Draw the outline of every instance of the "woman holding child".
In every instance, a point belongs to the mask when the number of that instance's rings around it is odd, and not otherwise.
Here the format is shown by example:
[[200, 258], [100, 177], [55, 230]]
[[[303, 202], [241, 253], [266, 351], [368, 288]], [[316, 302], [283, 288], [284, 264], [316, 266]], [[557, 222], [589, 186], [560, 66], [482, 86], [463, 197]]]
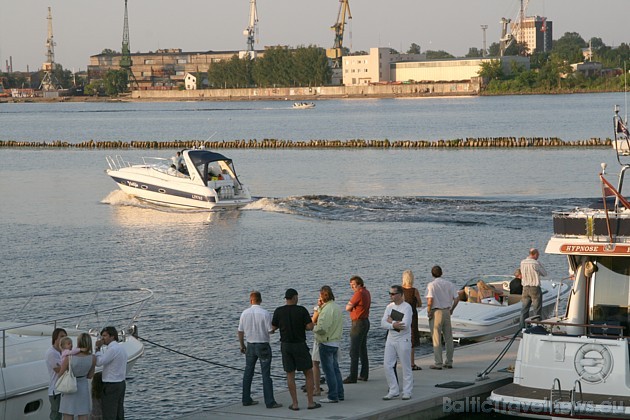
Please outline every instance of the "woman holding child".
[[87, 380], [93, 378], [96, 363], [96, 359], [92, 352], [92, 341], [90, 335], [86, 333], [81, 333], [77, 339], [78, 353], [65, 359], [61, 365], [59, 375], [63, 374], [71, 364], [73, 374], [77, 381], [77, 392], [70, 394], [62, 394], [59, 412], [63, 414], [63, 420], [72, 420], [77, 415], [79, 420], [87, 420], [91, 410], [91, 398]]

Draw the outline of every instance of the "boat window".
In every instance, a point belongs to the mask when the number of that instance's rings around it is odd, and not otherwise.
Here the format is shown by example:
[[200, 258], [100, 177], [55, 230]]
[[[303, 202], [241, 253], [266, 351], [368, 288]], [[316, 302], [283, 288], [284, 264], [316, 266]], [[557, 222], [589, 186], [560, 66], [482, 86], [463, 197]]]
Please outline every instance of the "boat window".
[[630, 335], [630, 319], [628, 310], [630, 305], [630, 257], [602, 257], [597, 260], [597, 270], [593, 275], [591, 286], [591, 321], [598, 323], [608, 323], [612, 325], [621, 325], [625, 327], [624, 331], [624, 335]]

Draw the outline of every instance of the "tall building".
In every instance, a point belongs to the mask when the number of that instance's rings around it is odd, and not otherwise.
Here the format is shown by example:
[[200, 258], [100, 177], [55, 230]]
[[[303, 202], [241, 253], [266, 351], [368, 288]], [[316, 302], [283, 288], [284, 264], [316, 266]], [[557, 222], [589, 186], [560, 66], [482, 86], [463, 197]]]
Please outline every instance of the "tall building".
[[517, 42], [526, 44], [528, 54], [532, 54], [535, 52], [547, 52], [551, 50], [552, 46], [552, 21], [547, 20], [547, 17], [535, 16], [523, 18], [522, 27], [519, 31], [520, 22], [512, 22], [512, 33], [516, 33], [516, 38]]

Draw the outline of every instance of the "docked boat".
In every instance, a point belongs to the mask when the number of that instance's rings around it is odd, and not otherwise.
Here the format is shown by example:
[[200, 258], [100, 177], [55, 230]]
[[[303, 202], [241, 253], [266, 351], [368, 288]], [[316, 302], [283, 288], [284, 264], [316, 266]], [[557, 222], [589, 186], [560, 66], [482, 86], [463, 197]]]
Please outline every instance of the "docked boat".
[[232, 160], [220, 154], [205, 150], [182, 150], [180, 160], [160, 158], [142, 158], [142, 163], [132, 163], [119, 156], [106, 158], [109, 168], [105, 171], [118, 185], [122, 191], [139, 199], [161, 205], [181, 208], [214, 210], [239, 208], [252, 202], [252, 197], [247, 187], [241, 183], [236, 174]]
[[606, 179], [605, 163], [599, 176], [602, 190], [602, 204], [588, 208], [578, 208], [569, 212], [554, 212], [553, 217], [553, 234], [546, 247], [546, 253], [566, 256], [569, 268], [575, 277], [570, 299], [564, 315], [539, 322], [529, 321], [530, 327], [524, 330], [517, 355], [513, 383], [494, 390], [488, 401], [498, 413], [533, 418], [630, 419], [630, 354], [629, 350], [630, 304], [630, 204], [622, 193], [623, 182], [630, 163], [624, 161], [628, 148], [628, 131], [616, 108], [614, 117], [615, 139], [613, 143], [621, 169], [616, 187]]
[[[50, 380], [45, 360], [46, 351], [51, 347], [52, 335], [53, 330], [58, 327], [64, 328], [73, 341], [75, 346], [78, 335], [83, 332], [89, 332], [93, 339], [93, 346], [103, 327], [112, 325], [118, 329], [120, 345], [126, 352], [128, 357], [127, 372], [131, 370], [136, 361], [144, 354], [144, 346], [138, 338], [136, 321], [142, 309], [153, 293], [148, 289], [115, 289], [78, 292], [65, 292], [31, 295], [0, 297], [1, 313], [6, 317], [10, 316], [10, 320], [0, 322], [0, 340], [2, 345], [0, 349], [0, 419], [18, 419], [40, 420], [49, 419], [50, 407], [48, 396], [48, 388]], [[72, 307], [73, 313], [63, 312]], [[51, 314], [39, 316], [34, 314]], [[103, 351], [108, 351], [104, 345]]]
[[[481, 341], [504, 335], [515, 333], [519, 329], [521, 309], [521, 295], [510, 294], [509, 284], [513, 277], [500, 275], [487, 275], [472, 278], [463, 285], [460, 294], [460, 300], [451, 317], [452, 330], [454, 340], [461, 342], [474, 342]], [[543, 300], [543, 318], [549, 317], [557, 311], [559, 303], [565, 301], [570, 291], [570, 285], [563, 281], [541, 280], [541, 285]], [[430, 336], [430, 331], [426, 307], [418, 310], [418, 328], [422, 335]], [[487, 298], [477, 297], [479, 292], [476, 288], [479, 281], [492, 288], [494, 292]]]
[[312, 102], [295, 102], [293, 105], [293, 109], [310, 109], [315, 107], [315, 104]]

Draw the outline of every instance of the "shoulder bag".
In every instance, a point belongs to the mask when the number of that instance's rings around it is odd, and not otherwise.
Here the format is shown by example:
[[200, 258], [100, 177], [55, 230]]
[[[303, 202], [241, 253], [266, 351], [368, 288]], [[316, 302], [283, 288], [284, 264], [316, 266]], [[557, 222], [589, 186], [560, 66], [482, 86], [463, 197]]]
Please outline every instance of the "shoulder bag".
[[70, 355], [69, 358], [68, 369], [56, 380], [55, 387], [56, 392], [64, 394], [69, 394], [77, 392], [77, 382], [72, 370], [71, 362], [72, 360]]

